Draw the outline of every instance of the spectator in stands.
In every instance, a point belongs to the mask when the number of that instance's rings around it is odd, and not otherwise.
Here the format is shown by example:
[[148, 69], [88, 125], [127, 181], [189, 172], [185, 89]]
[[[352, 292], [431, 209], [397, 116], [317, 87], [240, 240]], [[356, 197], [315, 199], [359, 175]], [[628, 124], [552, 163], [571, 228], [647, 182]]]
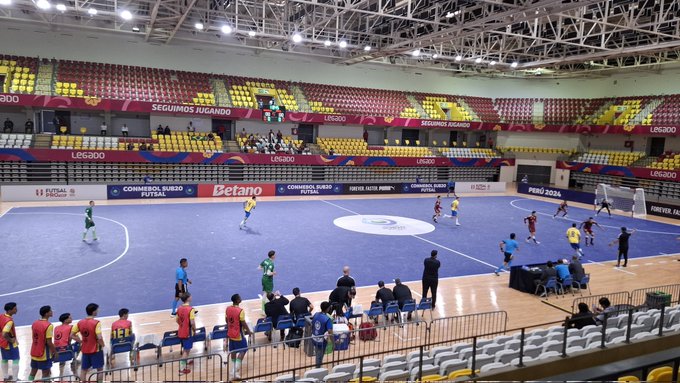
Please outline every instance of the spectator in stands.
[[278, 129], [276, 136], [277, 142], [278, 144], [282, 144], [283, 142], [283, 136], [281, 131], [279, 130]]
[[146, 150], [148, 151], [152, 151], [154, 150], [152, 142], [151, 144], [150, 142], [147, 146]]
[[493, 149], [494, 145], [494, 141], [492, 137], [489, 137], [487, 141], [487, 144], [488, 148]]
[[121, 130], [122, 136], [127, 137], [128, 137], [129, 133], [129, 129], [126, 124], [122, 124], [124, 125], [121, 128]]
[[34, 132], [34, 122], [29, 117], [25, 123], [25, 133], [29, 134], [33, 134]]
[[363, 140], [367, 143], [369, 135], [366, 129], [364, 129], [363, 134]]
[[353, 287], [339, 286], [332, 291], [329, 296], [329, 302], [333, 305], [333, 309], [337, 312], [342, 312], [344, 307], [352, 307], [352, 299], [356, 297], [356, 289]]
[[[405, 285], [401, 282], [400, 278], [395, 278], [395, 286], [392, 291], [394, 296], [394, 299], [398, 301], [399, 309], [403, 309], [404, 303], [408, 300], [413, 299], [411, 291], [409, 287]], [[408, 314], [408, 320], [411, 320], [412, 314], [410, 311]]]
[[131, 321], [128, 320], [129, 312], [128, 308], [121, 308], [118, 313], [120, 318], [112, 324], [111, 329], [111, 334], [110, 336], [111, 340], [125, 338], [129, 337], [133, 334]]
[[4, 133], [12, 133], [13, 131], [14, 124], [12, 120], [8, 117], [7, 117], [4, 123]]
[[[552, 261], [548, 261], [546, 265], [546, 267], [543, 271], [540, 277], [540, 279], [536, 280], [535, 281], [536, 285], [545, 285], [548, 281], [549, 279], [553, 278], [557, 279], [557, 272], [554, 267], [554, 265]], [[543, 292], [542, 296], [544, 296], [547, 292]]]
[[[265, 316], [272, 318], [272, 324], [275, 328], [278, 323], [279, 317], [283, 315], [289, 315], [285, 305], [289, 305], [289, 300], [284, 296], [282, 296], [278, 291], [275, 293], [268, 293], [267, 296], [268, 302], [264, 306]], [[285, 328], [280, 331], [280, 340], [283, 341], [285, 340]], [[269, 339], [271, 342], [271, 334], [268, 334]]]
[[[385, 283], [382, 280], [377, 283], [379, 288], [377, 292], [376, 291], [375, 302], [382, 303], [383, 309], [384, 310], [389, 302], [394, 301], [395, 299], [393, 292], [389, 289], [385, 287]], [[377, 324], [378, 319], [376, 316], [375, 321]], [[387, 319], [387, 315], [385, 315], [386, 321]], [[391, 319], [394, 321], [394, 318]]]
[[297, 150], [297, 154], [303, 154], [306, 148], [306, 145], [304, 141], [298, 146]]
[[62, 134], [60, 130], [61, 123], [60, 122], [59, 118], [56, 116], [54, 116], [52, 122], [54, 129], [54, 130], [56, 134]]
[[145, 143], [143, 142], [139, 144], [139, 151], [146, 151], [147, 149], [147, 147]]
[[573, 254], [571, 262], [569, 266], [569, 271], [573, 277], [574, 281], [581, 281], [585, 276], [585, 271], [583, 266], [580, 261], [579, 257]]
[[105, 121], [104, 120], [100, 126], [100, 132], [101, 136], [106, 136], [107, 134], [107, 126]]
[[270, 142], [267, 147], [267, 151], [271, 153], [273, 153], [275, 150], [274, 145]]
[[187, 132], [191, 134], [195, 133], [195, 127], [193, 125], [192, 121], [190, 121], [188, 126], [187, 127]]
[[213, 142], [215, 139], [215, 137], [213, 133], [208, 133], [207, 138], [207, 140]]
[[558, 260], [557, 265], [555, 265], [555, 269], [557, 273], [557, 280], [561, 282], [570, 277], [571, 275], [569, 271], [569, 267], [566, 259], [560, 259], [562, 260]]
[[289, 308], [290, 310], [290, 314], [296, 317], [304, 316], [312, 312], [314, 308], [313, 304], [306, 298], [302, 297], [299, 288], [295, 287], [292, 292], [294, 297], [290, 302]]
[[344, 266], [343, 269], [343, 276], [339, 277], [336, 283], [336, 287], [344, 286], [347, 287], [355, 287], [356, 285], [355, 279], [351, 276], [350, 275], [350, 267], [348, 266]]
[[334, 149], [331, 147], [329, 150], [329, 155], [334, 155], [335, 153]]
[[527, 174], [525, 174], [521, 180], [521, 182], [526, 184], [529, 183], [529, 179]]
[[611, 303], [607, 297], [603, 297], [598, 300], [600, 307], [594, 307], [594, 312], [599, 315], [594, 319], [598, 324], [602, 324], [609, 316], [608, 314], [617, 311], [611, 304]]
[[596, 325], [596, 322], [594, 318], [594, 314], [590, 311], [588, 305], [582, 302], [578, 304], [578, 313], [574, 314], [567, 323], [567, 327], [570, 328], [582, 329], [583, 327], [591, 325]]
[[127, 150], [129, 151], [133, 151], [134, 149], [134, 144], [130, 142], [130, 143], [127, 144]]
[[268, 133], [268, 139], [269, 143], [274, 143], [275, 139], [275, 135], [272, 129], [270, 129], [270, 131]]
[[164, 130], [162, 125], [160, 124], [159, 124], [156, 130], [157, 135], [162, 135], [164, 134]]
[[424, 268], [422, 278], [422, 298], [427, 298], [428, 292], [429, 290], [431, 292], [432, 300], [432, 307], [434, 308], [436, 304], [436, 297], [438, 282], [438, 271], [441, 265], [440, 261], [437, 259], [438, 251], [432, 249], [430, 257], [424, 260]]
[[333, 325], [330, 314], [332, 306], [329, 302], [323, 301], [320, 306], [321, 311], [315, 314], [312, 320], [312, 340], [315, 350], [315, 364], [316, 368], [320, 368], [328, 345], [334, 346]]
[[248, 136], [246, 131], [245, 128], [242, 128], [242, 130], [240, 134], [240, 137], [243, 138], [247, 138]]
[[311, 149], [309, 147], [305, 147], [304, 152], [304, 154], [311, 154]]
[[164, 129], [164, 135], [171, 135], [171, 130], [167, 124]]

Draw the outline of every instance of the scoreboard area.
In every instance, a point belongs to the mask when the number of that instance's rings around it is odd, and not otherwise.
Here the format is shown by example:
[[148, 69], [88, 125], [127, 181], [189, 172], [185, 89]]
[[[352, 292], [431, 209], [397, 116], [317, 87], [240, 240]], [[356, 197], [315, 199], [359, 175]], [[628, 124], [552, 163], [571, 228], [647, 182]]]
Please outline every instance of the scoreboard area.
[[269, 105], [265, 105], [261, 110], [262, 114], [262, 120], [265, 122], [276, 122], [280, 123], [285, 121], [285, 115], [286, 111], [285, 106], [280, 106], [273, 104]]

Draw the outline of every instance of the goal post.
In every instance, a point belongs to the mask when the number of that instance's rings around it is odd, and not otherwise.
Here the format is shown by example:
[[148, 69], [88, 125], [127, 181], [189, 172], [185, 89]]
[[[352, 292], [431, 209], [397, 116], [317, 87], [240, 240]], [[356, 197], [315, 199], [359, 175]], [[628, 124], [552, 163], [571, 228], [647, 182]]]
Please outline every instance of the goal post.
[[646, 216], [646, 202], [644, 189], [640, 188], [632, 188], [617, 186], [613, 186], [601, 183], [596, 186], [594, 206], [597, 211], [600, 208], [603, 200], [605, 200], [609, 203], [610, 209], [630, 213], [632, 217], [643, 218]]

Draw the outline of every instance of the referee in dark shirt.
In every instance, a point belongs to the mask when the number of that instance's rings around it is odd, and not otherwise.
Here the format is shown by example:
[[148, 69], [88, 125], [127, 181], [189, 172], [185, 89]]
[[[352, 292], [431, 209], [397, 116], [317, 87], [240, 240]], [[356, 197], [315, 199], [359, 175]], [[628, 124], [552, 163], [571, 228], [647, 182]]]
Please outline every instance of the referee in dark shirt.
[[629, 239], [631, 235], [635, 233], [636, 229], [634, 229], [630, 232], [627, 232], [627, 227], [622, 227], [621, 232], [616, 240], [612, 241], [608, 246], [612, 246], [618, 242], [618, 248], [617, 267], [620, 267], [621, 258], [623, 257], [624, 261], [623, 267], [627, 267], [628, 256], [629, 244]]
[[438, 250], [432, 250], [430, 257], [424, 260], [424, 269], [422, 279], [422, 297], [427, 299], [428, 290], [431, 291], [432, 297], [432, 303], [433, 309], [436, 305], [436, 295], [438, 283], [438, 271], [441, 265], [439, 260], [437, 258]]
[[355, 287], [356, 285], [354, 278], [349, 275], [350, 274], [350, 270], [349, 266], [344, 266], [343, 269], [343, 275], [337, 280], [336, 287], [342, 287], [340, 286], [349, 287]]
[[314, 308], [313, 304], [306, 298], [301, 296], [300, 289], [297, 287], [292, 290], [294, 297], [289, 304], [290, 313], [296, 317], [304, 316], [311, 313]]

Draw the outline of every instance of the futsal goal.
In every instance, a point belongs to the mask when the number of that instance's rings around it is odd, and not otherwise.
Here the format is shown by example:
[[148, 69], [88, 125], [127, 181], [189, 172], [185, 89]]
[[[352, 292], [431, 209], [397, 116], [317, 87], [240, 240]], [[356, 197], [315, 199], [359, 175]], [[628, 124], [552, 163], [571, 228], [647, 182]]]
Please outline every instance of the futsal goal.
[[644, 189], [640, 188], [631, 188], [619, 186], [613, 186], [601, 183], [596, 186], [594, 206], [597, 211], [604, 200], [609, 203], [610, 209], [622, 211], [628, 213], [637, 218], [644, 218], [646, 215], [646, 202]]

